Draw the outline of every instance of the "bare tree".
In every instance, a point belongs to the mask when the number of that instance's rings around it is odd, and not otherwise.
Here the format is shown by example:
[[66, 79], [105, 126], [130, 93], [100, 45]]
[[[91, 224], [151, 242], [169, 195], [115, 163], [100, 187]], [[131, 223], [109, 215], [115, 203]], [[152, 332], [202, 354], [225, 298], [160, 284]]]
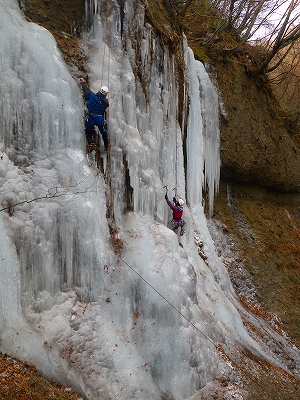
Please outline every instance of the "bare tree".
[[182, 17], [184, 17], [187, 11], [193, 0], [189, 0], [185, 1], [178, 2], [181, 3], [180, 11], [179, 12]]
[[[294, 47], [300, 37], [300, 10], [298, 10], [300, 4], [299, 0], [292, 0], [274, 29], [264, 47], [266, 51], [263, 59], [259, 66], [251, 72], [254, 74], [259, 74], [265, 72], [271, 72], [279, 66]], [[275, 60], [275, 64], [271, 62]]]
[[[260, 44], [260, 50], [261, 60], [256, 67], [252, 69], [251, 73], [255, 75], [271, 71], [277, 68], [291, 50], [300, 37], [300, 0], [233, 0], [223, 0], [228, 6], [227, 29], [235, 32], [238, 36], [239, 45], [229, 50], [234, 50], [243, 43], [260, 35], [265, 31], [266, 33], [264, 40], [261, 39], [254, 44]], [[275, 57], [280, 53], [280, 57]]]
[[238, 43], [234, 48], [225, 49], [229, 51], [234, 51], [244, 43], [250, 41], [254, 46], [258, 46], [259, 50], [259, 57], [256, 61], [256, 66], [251, 69], [251, 74], [255, 75], [271, 71], [277, 68], [293, 48], [300, 38], [300, 0], [167, 0], [168, 3], [177, 14], [184, 18], [190, 8], [203, 11], [203, 20], [215, 20], [210, 25], [210, 34], [205, 44], [213, 43], [215, 38], [222, 29], [234, 33]]
[[182, 17], [184, 17], [189, 7], [194, 0], [167, 0], [167, 2], [171, 10], [172, 10]]
[[[274, 69], [268, 74], [269, 82], [273, 86], [273, 91], [279, 102], [283, 110], [287, 112], [294, 119], [299, 121], [300, 117], [300, 103], [299, 105], [300, 88], [300, 42], [293, 47], [289, 53], [276, 69]], [[275, 58], [275, 64], [277, 58], [282, 59], [281, 51]]]

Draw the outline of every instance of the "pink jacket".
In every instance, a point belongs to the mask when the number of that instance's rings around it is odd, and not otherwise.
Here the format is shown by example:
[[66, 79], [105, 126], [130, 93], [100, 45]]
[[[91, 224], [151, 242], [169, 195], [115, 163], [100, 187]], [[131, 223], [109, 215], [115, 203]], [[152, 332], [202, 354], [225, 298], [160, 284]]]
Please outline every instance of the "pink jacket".
[[179, 205], [174, 205], [167, 197], [166, 200], [170, 208], [172, 209], [173, 213], [173, 220], [177, 222], [178, 221], [180, 221], [183, 214], [183, 207]]

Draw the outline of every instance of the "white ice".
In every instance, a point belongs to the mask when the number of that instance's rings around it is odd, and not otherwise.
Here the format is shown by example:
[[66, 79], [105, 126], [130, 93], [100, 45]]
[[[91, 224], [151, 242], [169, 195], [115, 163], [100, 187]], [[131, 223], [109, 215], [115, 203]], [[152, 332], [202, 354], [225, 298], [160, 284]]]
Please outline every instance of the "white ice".
[[[208, 186], [210, 203], [218, 186], [220, 162], [219, 156], [218, 95], [201, 63], [195, 61], [191, 50], [186, 47], [186, 104], [190, 104], [187, 125], [187, 174], [184, 170], [183, 133], [178, 122], [178, 88], [176, 80], [174, 55], [160, 42], [151, 26], [144, 22], [144, 8], [134, 1], [125, 1], [124, 21], [121, 25], [118, 2], [112, 0], [108, 27], [105, 2], [86, 2], [89, 23], [85, 38], [89, 46], [88, 65], [91, 88], [97, 90], [102, 83], [109, 87], [109, 126], [111, 145], [110, 186], [107, 186], [103, 175], [88, 167], [85, 155], [84, 104], [79, 86], [70, 75], [51, 34], [39, 26], [25, 21], [15, 0], [2, 0], [0, 6], [1, 135], [0, 140], [0, 236], [1, 240], [0, 261], [0, 350], [35, 364], [44, 375], [76, 390], [91, 399], [160, 399], [164, 395], [180, 400], [189, 398], [217, 379], [235, 380], [231, 365], [222, 360], [214, 344], [239, 343], [270, 359], [271, 355], [246, 334], [238, 309], [239, 305], [224, 266], [217, 256], [208, 230], [202, 202], [202, 188]], [[183, 249], [178, 246], [178, 239], [170, 228], [171, 215], [164, 198], [165, 184], [187, 201], [184, 217], [187, 223]], [[208, 262], [203, 261], [194, 242], [194, 232], [201, 236]], [[112, 227], [122, 244], [121, 256], [117, 255], [109, 234]], [[108, 222], [106, 216], [108, 199], [113, 202], [114, 217]], [[140, 58], [140, 71], [136, 70], [137, 50]], [[133, 197], [128, 202], [128, 189]], [[109, 274], [103, 270], [106, 263]]]

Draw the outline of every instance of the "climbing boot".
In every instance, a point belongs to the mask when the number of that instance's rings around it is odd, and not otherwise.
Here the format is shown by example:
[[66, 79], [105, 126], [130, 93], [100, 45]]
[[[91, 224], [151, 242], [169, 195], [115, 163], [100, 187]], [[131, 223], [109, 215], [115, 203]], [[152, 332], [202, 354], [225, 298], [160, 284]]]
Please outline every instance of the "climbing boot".
[[107, 151], [109, 147], [110, 143], [109, 142], [108, 137], [105, 137], [103, 138], [104, 142], [104, 147], [106, 152]]
[[89, 144], [89, 152], [93, 152], [91, 151], [96, 150], [96, 147], [95, 142], [94, 144], [93, 142]]

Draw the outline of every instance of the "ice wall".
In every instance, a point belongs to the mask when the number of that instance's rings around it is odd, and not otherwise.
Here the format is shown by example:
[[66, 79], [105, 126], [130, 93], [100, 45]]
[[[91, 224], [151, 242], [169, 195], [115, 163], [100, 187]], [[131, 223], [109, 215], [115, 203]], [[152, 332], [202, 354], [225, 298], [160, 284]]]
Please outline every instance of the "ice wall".
[[[246, 335], [240, 316], [234, 305], [236, 300], [224, 267], [216, 255], [207, 227], [202, 204], [202, 185], [206, 181], [212, 194], [218, 185], [219, 151], [217, 120], [217, 99], [203, 67], [195, 61], [190, 50], [186, 48], [186, 104], [190, 104], [187, 131], [187, 172], [184, 171], [183, 133], [178, 122], [178, 89], [175, 73], [175, 59], [150, 26], [144, 22], [144, 8], [135, 1], [124, 1], [124, 13], [120, 13], [118, 2], [112, 0], [108, 19], [106, 1], [86, 1], [87, 29], [85, 38], [89, 46], [89, 79], [94, 90], [104, 83], [110, 89], [109, 126], [111, 143], [109, 191], [103, 175], [88, 167], [84, 153], [85, 147], [83, 120], [84, 105], [79, 87], [69, 74], [52, 36], [43, 28], [25, 21], [14, 0], [2, 0], [0, 7], [1, 104], [0, 169], [1, 239], [0, 280], [1, 298], [0, 320], [1, 350], [35, 364], [44, 375], [76, 389], [91, 399], [187, 399], [215, 380], [235, 381], [231, 366], [222, 360], [216, 349], [215, 343], [239, 343], [259, 351], [257, 344]], [[163, 185], [176, 190], [184, 198], [186, 192], [190, 207], [184, 206], [187, 229], [183, 249], [179, 248], [177, 237], [168, 226], [171, 216], [164, 199]], [[109, 196], [113, 202], [115, 227], [123, 244], [121, 256], [115, 254], [106, 217], [106, 201]], [[194, 230], [201, 235], [209, 262], [204, 264], [194, 243]], [[137, 55], [140, 62], [138, 72], [136, 66]], [[216, 125], [209, 131], [210, 121]], [[133, 197], [128, 201], [128, 189]], [[108, 274], [102, 267], [108, 265]]]
[[[107, 11], [105, 2], [89, 1], [88, 13], [97, 10], [91, 30], [87, 34], [87, 38], [92, 46], [89, 61], [90, 78], [94, 91], [102, 84], [109, 86], [111, 103], [109, 111], [109, 122], [113, 146], [111, 150], [112, 160], [112, 176], [119, 175], [119, 179], [113, 179], [112, 185], [119, 194], [124, 181], [119, 172], [124, 173], [123, 155], [130, 170], [130, 184], [133, 190], [133, 209], [155, 217], [166, 223], [167, 216], [164, 204], [162, 186], [169, 185], [171, 191], [175, 186], [181, 196], [185, 198], [185, 189], [181, 132], [177, 118], [178, 110], [177, 99], [178, 95], [176, 82], [174, 57], [169, 52], [168, 47], [162, 46], [149, 24], [144, 25], [144, 8], [134, 2], [126, 2], [123, 26], [123, 35], [121, 39], [121, 30], [120, 11], [116, 2], [111, 2], [109, 23], [107, 27]], [[121, 219], [126, 206], [119, 197], [115, 207], [117, 219]], [[106, 44], [100, 39], [107, 38]], [[139, 67], [135, 64], [138, 57]], [[107, 33], [111, 33], [108, 40]]]
[[[3, 10], [1, 17], [1, 73], [3, 78], [0, 83], [2, 96], [1, 109], [1, 201], [2, 207], [9, 211], [4, 218], [11, 228], [21, 265], [21, 281], [23, 302], [32, 297], [37, 298], [44, 289], [53, 296], [65, 286], [69, 287], [91, 288], [93, 280], [94, 252], [101, 258], [106, 245], [107, 230], [105, 214], [105, 195], [101, 189], [102, 182], [96, 180], [92, 172], [87, 168], [83, 151], [84, 144], [83, 125], [83, 104], [81, 94], [75, 81], [71, 78], [53, 39], [49, 32], [35, 24], [26, 22], [21, 14], [15, 1], [5, 1], [1, 6]], [[100, 218], [97, 222], [91, 223], [89, 233], [85, 228], [86, 218]], [[15, 208], [13, 204], [22, 204]]]

